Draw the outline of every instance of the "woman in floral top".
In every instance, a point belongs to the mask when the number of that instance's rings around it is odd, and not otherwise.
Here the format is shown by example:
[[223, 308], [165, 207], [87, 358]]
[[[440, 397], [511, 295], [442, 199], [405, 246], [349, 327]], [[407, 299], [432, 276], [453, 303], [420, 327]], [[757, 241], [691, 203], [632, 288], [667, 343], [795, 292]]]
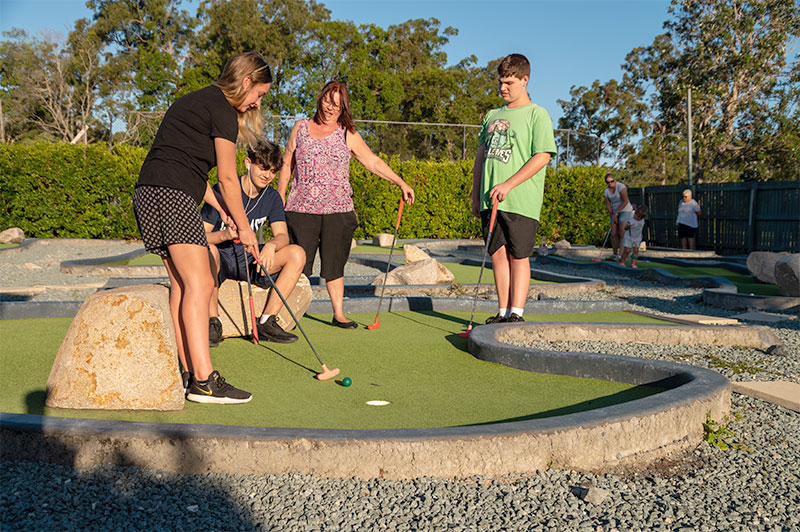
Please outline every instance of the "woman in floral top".
[[285, 201], [286, 219], [291, 240], [305, 249], [307, 261], [304, 270], [306, 277], [311, 275], [317, 249], [320, 253], [321, 267], [320, 276], [325, 279], [333, 310], [332, 325], [348, 329], [357, 328], [356, 324], [345, 317], [343, 310], [344, 282], [343, 278], [344, 266], [348, 259], [352, 237], [358, 224], [352, 199], [353, 192], [349, 180], [349, 162], [352, 154], [368, 170], [400, 187], [405, 203], [412, 204], [415, 198], [413, 189], [381, 159], [373, 154], [355, 128], [346, 87], [339, 82], [331, 81], [320, 92], [314, 117], [297, 121], [292, 129], [284, 155], [284, 163], [279, 176], [278, 191], [282, 198], [286, 198], [286, 191], [293, 171], [294, 178], [289, 196]]

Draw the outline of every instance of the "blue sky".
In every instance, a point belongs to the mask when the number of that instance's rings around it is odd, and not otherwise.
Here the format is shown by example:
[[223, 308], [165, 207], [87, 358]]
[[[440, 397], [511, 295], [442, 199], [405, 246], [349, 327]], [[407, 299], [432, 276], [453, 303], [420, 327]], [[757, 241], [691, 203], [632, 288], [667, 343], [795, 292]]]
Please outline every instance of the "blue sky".
[[[513, 52], [524, 53], [533, 63], [533, 74], [529, 89], [532, 99], [550, 112], [555, 126], [562, 113], [557, 99], [569, 99], [570, 86], [589, 86], [595, 79], [606, 80], [621, 77], [620, 67], [629, 51], [638, 46], [649, 45], [657, 34], [662, 33], [670, 2], [665, 0], [506, 0], [501, 2], [465, 0], [330, 0], [322, 2], [331, 10], [331, 18], [339, 20], [351, 20], [360, 24], [372, 23], [385, 27], [414, 18], [438, 18], [442, 28], [451, 26], [460, 30], [445, 49], [451, 64], [474, 53], [481, 64]], [[76, 19], [93, 15], [82, 0], [0, 0], [0, 31], [18, 27], [35, 34], [44, 31], [67, 33]], [[184, 1], [183, 6], [193, 15], [196, 3]]]

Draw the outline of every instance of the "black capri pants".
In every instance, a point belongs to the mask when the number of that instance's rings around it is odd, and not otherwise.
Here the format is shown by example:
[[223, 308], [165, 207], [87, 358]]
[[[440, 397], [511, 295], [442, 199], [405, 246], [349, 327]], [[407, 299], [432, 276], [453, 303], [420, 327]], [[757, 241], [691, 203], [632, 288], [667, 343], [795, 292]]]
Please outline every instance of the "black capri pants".
[[358, 226], [357, 215], [352, 211], [342, 213], [320, 214], [310, 214], [289, 211], [285, 213], [291, 243], [301, 246], [306, 251], [306, 262], [303, 272], [307, 277], [311, 276], [317, 249], [319, 249], [321, 265], [320, 276], [327, 281], [343, 277], [345, 265], [349, 257], [350, 247], [354, 232]]

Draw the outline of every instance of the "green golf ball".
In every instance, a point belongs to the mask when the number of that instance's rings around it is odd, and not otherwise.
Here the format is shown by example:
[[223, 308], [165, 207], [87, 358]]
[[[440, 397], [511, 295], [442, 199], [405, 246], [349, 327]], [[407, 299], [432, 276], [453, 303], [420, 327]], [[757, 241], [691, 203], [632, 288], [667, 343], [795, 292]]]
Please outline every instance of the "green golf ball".
[[342, 379], [342, 385], [346, 387], [349, 387], [352, 383], [351, 379], [348, 377], [346, 377]]

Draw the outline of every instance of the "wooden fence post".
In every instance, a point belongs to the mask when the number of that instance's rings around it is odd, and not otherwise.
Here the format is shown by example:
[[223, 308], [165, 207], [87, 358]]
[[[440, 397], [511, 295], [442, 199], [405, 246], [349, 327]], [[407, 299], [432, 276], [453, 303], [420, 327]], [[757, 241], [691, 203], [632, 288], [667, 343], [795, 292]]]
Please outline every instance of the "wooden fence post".
[[758, 182], [752, 182], [750, 185], [750, 199], [749, 204], [748, 227], [748, 231], [746, 237], [746, 245], [748, 253], [754, 251], [755, 247], [755, 211]]

